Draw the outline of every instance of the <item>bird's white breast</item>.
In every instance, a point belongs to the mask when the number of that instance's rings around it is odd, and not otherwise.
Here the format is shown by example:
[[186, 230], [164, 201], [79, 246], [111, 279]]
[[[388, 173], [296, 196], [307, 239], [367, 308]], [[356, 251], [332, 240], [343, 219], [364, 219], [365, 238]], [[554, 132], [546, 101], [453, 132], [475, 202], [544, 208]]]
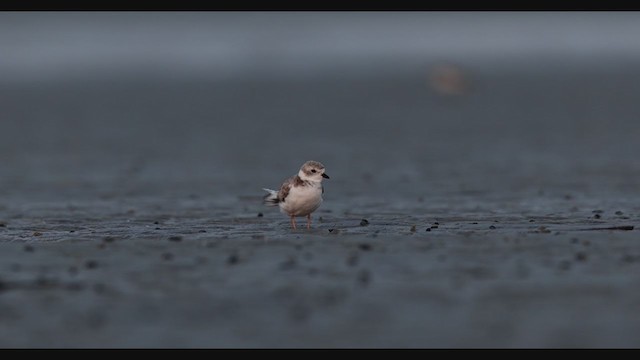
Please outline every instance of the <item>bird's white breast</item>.
[[323, 201], [322, 196], [322, 187], [320, 183], [312, 182], [303, 186], [292, 186], [284, 202], [280, 202], [280, 208], [283, 213], [295, 216], [305, 216], [311, 213], [317, 209]]

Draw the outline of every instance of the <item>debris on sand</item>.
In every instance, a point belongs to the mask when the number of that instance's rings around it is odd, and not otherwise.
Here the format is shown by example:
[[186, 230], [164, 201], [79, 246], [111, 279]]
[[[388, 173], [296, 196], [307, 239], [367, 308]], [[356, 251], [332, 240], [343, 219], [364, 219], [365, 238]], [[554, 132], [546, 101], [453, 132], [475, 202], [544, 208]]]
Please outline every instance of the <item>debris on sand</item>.
[[592, 228], [582, 229], [586, 231], [601, 230], [618, 230], [629, 231], [634, 229], [634, 226], [626, 225], [624, 226], [618, 226], [608, 227]]
[[373, 248], [372, 247], [370, 244], [366, 243], [362, 243], [358, 246], [361, 250], [365, 251], [369, 251]]
[[531, 231], [534, 233], [542, 233], [546, 234], [551, 233], [551, 229], [550, 231], [546, 226], [541, 226], [536, 229], [537, 230]]

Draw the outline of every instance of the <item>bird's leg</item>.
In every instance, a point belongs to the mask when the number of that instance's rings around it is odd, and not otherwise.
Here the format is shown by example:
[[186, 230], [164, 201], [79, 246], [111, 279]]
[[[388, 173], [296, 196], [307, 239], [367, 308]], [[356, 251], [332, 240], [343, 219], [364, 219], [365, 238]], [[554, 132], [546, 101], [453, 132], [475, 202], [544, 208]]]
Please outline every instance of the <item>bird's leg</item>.
[[294, 230], [296, 229], [296, 225], [295, 218], [294, 216], [291, 216], [291, 225]]
[[307, 217], [307, 229], [310, 229], [311, 221], [311, 214], [308, 214]]

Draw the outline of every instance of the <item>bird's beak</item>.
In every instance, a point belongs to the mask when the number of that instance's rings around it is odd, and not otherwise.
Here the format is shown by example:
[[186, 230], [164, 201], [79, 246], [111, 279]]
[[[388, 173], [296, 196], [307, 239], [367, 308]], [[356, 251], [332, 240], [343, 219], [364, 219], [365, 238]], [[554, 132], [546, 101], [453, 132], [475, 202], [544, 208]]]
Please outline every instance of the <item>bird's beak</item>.
[[324, 173], [322, 175], [323, 178], [330, 179], [330, 177]]

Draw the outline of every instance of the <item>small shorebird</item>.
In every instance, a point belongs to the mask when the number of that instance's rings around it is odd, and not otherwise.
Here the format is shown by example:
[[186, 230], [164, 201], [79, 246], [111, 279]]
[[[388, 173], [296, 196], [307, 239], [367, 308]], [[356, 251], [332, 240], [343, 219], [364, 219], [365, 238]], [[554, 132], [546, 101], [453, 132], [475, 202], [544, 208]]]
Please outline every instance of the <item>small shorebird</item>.
[[325, 169], [324, 165], [316, 161], [307, 161], [301, 167], [298, 174], [286, 179], [278, 191], [264, 188], [268, 193], [264, 198], [264, 204], [271, 206], [279, 206], [282, 212], [290, 216], [292, 229], [296, 229], [295, 217], [300, 216], [307, 216], [307, 229], [310, 229], [311, 221], [311, 214], [319, 207], [323, 200], [322, 196], [324, 189], [321, 183], [324, 178], [329, 179], [329, 176], [325, 174]]

